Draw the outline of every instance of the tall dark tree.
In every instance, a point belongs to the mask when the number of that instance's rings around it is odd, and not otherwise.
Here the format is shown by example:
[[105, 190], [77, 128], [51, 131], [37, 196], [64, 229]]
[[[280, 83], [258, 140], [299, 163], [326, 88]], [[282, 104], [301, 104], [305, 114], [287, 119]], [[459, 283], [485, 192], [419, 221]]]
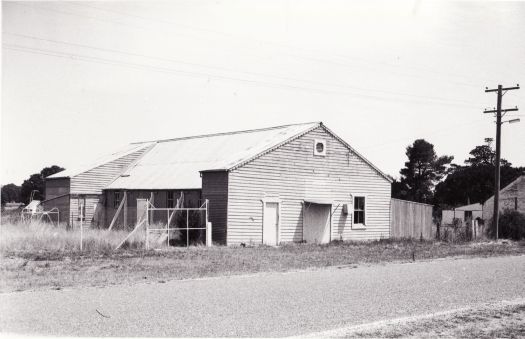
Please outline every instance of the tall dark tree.
[[453, 156], [437, 156], [433, 145], [423, 139], [416, 139], [413, 144], [407, 147], [406, 152], [408, 159], [400, 173], [402, 177], [400, 181], [395, 181], [392, 186], [393, 196], [397, 198], [419, 202], [430, 202], [433, 197], [433, 188], [448, 172], [450, 163], [453, 159]]
[[20, 202], [21, 188], [21, 187], [16, 185], [12, 183], [8, 184], [1, 187], [1, 201], [2, 207], [5, 203], [12, 202]]
[[[465, 166], [453, 165], [452, 170], [445, 180], [437, 185], [435, 190], [434, 203], [445, 207], [455, 207], [472, 203], [482, 203], [494, 194], [495, 153], [490, 144], [477, 146], [469, 153], [470, 157], [465, 160]], [[523, 173], [524, 168], [514, 168], [511, 163], [504, 159], [501, 159], [500, 177], [501, 183], [501, 187], [505, 187]]]
[[65, 169], [59, 166], [54, 165], [52, 166], [43, 168], [39, 173], [33, 174], [27, 179], [22, 183], [21, 190], [21, 199], [24, 204], [28, 204], [30, 200], [31, 194], [35, 190], [34, 199], [39, 200], [44, 200], [45, 195], [45, 191], [44, 178], [46, 177], [64, 170]]

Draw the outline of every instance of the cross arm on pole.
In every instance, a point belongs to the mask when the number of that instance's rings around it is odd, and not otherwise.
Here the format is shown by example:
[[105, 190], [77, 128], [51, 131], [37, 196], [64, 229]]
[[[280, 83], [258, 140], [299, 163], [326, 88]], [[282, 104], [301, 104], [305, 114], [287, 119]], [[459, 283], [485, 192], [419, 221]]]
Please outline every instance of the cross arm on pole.
[[[515, 90], [520, 89], [520, 87], [518, 83], [516, 86], [504, 88], [501, 88], [502, 91]], [[486, 93], [491, 92], [498, 92], [499, 89], [498, 88], [490, 89], [486, 88], [485, 91]]]
[[[502, 109], [501, 112], [504, 113], [514, 111], [518, 111], [518, 108], [516, 107], [514, 108], [506, 109]], [[491, 110], [484, 110], [483, 114], [484, 113], [497, 113], [498, 111], [497, 109], [493, 109]]]

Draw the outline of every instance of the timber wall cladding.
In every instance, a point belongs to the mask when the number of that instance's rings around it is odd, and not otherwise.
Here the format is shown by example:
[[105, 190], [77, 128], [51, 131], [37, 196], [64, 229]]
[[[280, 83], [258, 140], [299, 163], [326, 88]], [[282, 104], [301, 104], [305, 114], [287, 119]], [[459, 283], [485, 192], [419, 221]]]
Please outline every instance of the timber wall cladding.
[[423, 204], [414, 202], [401, 200], [392, 198], [391, 205], [391, 238], [420, 238], [421, 236], [425, 239], [433, 239], [433, 232], [432, 205]]
[[79, 200], [85, 205], [84, 209], [85, 211], [85, 215], [82, 224], [85, 227], [99, 226], [93, 223], [95, 211], [96, 207], [99, 202], [101, 195], [84, 195], [80, 197], [74, 196], [70, 196], [69, 223], [72, 227], [79, 227], [80, 225]]
[[97, 167], [77, 175], [71, 178], [71, 193], [78, 194], [102, 194], [102, 189], [116, 179], [120, 174], [149, 149], [149, 147], [145, 147], [137, 151]]
[[[264, 155], [229, 173], [227, 214], [228, 218], [228, 228], [227, 241], [228, 245], [252, 241], [259, 244], [262, 240], [262, 214], [263, 206], [261, 201], [264, 197], [281, 199], [280, 238], [282, 242], [303, 241], [303, 201], [307, 199], [327, 200], [333, 201], [332, 212], [331, 240], [361, 240], [389, 238], [391, 184], [387, 180], [339, 141], [320, 127], [281, 147]], [[367, 194], [367, 224], [365, 229], [352, 229], [352, 212], [343, 216], [340, 203], [347, 203], [353, 208], [351, 196], [357, 194]], [[325, 157], [313, 155], [314, 139], [327, 140], [327, 153]]]

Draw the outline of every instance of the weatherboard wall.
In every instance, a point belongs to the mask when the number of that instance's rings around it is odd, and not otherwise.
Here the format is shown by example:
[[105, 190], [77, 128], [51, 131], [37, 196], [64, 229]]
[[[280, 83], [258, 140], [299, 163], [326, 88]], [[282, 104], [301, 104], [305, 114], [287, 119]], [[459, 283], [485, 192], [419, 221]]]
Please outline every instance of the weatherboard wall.
[[[304, 201], [332, 201], [331, 240], [363, 240], [389, 238], [391, 184], [373, 168], [323, 128], [320, 127], [230, 172], [228, 178], [227, 227], [227, 245], [249, 242], [262, 243], [263, 209], [263, 198], [281, 199], [279, 240], [282, 242], [303, 241], [303, 209]], [[356, 194], [366, 196], [366, 228], [359, 229], [352, 223], [353, 215], [353, 198]], [[314, 156], [313, 147], [316, 139], [327, 140], [327, 156]], [[344, 215], [341, 208], [347, 202], [350, 212]]]
[[101, 194], [103, 188], [113, 181], [149, 149], [149, 147], [145, 147], [137, 151], [109, 162], [77, 175], [71, 178], [71, 193], [76, 194]]
[[95, 218], [95, 214], [97, 210], [98, 205], [100, 201], [101, 195], [93, 194], [84, 194], [82, 195], [70, 195], [69, 205], [69, 225], [73, 227], [80, 227], [81, 221], [81, 217], [79, 205], [84, 205], [83, 219], [82, 222], [83, 227], [92, 227], [99, 226], [99, 218]]

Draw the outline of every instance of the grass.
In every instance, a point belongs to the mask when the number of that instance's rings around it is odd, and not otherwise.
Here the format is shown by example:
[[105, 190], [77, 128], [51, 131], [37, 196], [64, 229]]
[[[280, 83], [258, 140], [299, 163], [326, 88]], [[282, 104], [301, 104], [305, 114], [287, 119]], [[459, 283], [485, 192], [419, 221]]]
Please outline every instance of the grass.
[[447, 338], [525, 338], [525, 301], [521, 300], [515, 303], [501, 303], [485, 305], [480, 307], [461, 310], [453, 312], [449, 312], [407, 320], [393, 321], [388, 321], [378, 325], [362, 325], [335, 336], [337, 337], [356, 338], [434, 338], [438, 337]]
[[[81, 235], [79, 229], [71, 230], [66, 230], [65, 226], [61, 225], [57, 227], [49, 223], [37, 222], [31, 223], [12, 223], [2, 224], [0, 234], [0, 250], [2, 254], [13, 253], [22, 255], [30, 253], [39, 256], [50, 257], [60, 257], [64, 255], [78, 255], [103, 254], [107, 255], [113, 252], [114, 250], [129, 233], [124, 231], [112, 231], [93, 229], [84, 229], [82, 236], [82, 253], [80, 250], [80, 239]], [[123, 246], [125, 248], [136, 249], [143, 248], [145, 243], [145, 238], [143, 233], [137, 232], [128, 239]]]
[[121, 231], [90, 230], [85, 233], [84, 249], [80, 251], [79, 233], [45, 224], [4, 224], [1, 229], [0, 246], [0, 292], [79, 286], [99, 286], [203, 277], [262, 272], [278, 272], [334, 266], [425, 260], [455, 256], [489, 256], [525, 254], [525, 242], [497, 242], [449, 243], [409, 240], [386, 240], [367, 242], [335, 242], [326, 245], [304, 244], [287, 244], [276, 248], [264, 246], [245, 247], [210, 247], [171, 248], [158, 251], [144, 249], [144, 235], [139, 232], [128, 242], [123, 250], [113, 251], [128, 233]]

